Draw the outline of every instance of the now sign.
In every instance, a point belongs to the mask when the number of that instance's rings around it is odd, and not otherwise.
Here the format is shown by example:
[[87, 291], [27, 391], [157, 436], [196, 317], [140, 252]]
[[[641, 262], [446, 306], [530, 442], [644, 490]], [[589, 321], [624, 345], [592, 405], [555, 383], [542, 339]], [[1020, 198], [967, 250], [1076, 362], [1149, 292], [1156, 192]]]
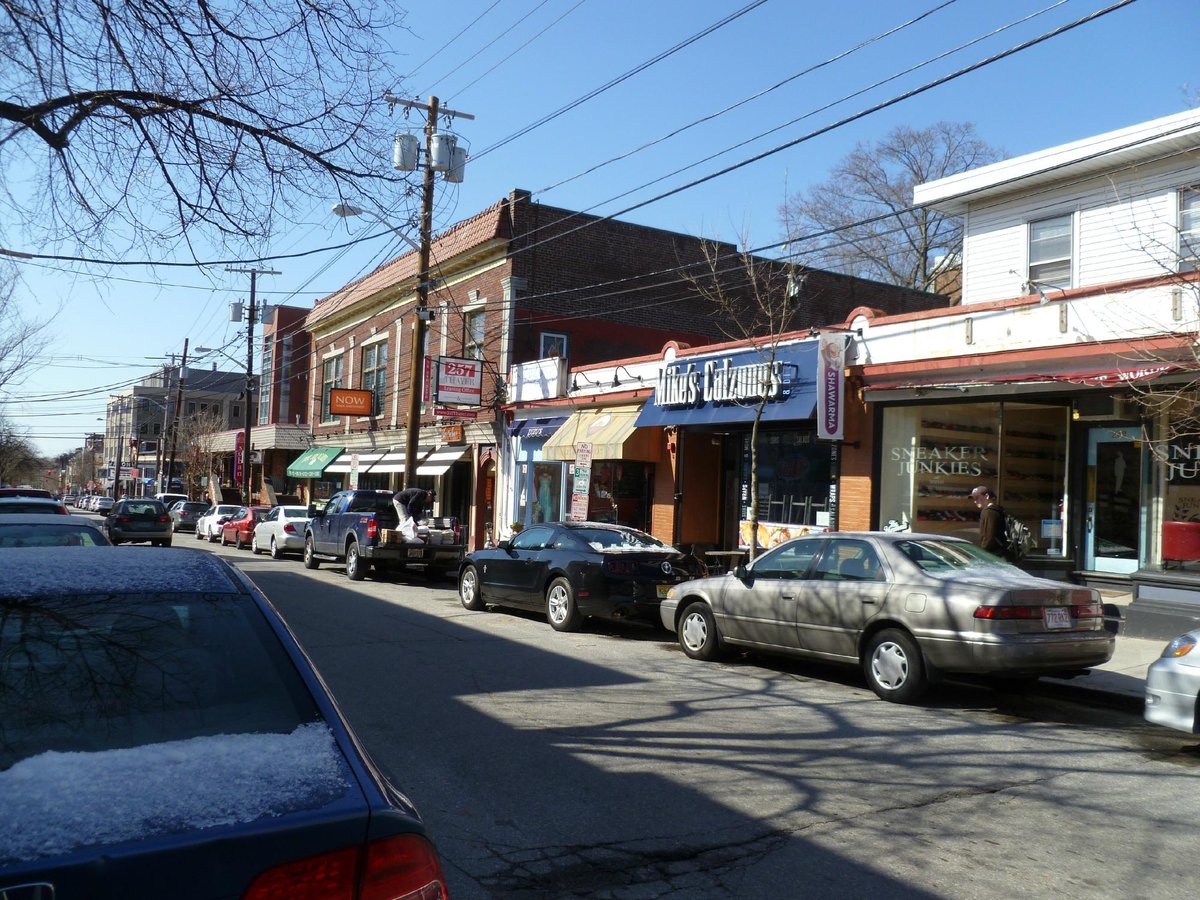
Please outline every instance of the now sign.
[[337, 388], [332, 388], [330, 392], [329, 410], [331, 414], [336, 415], [367, 416], [371, 415], [374, 395], [373, 391], [369, 390]]
[[435, 370], [436, 384], [435, 402], [477, 405], [481, 403], [483, 360], [438, 357]]

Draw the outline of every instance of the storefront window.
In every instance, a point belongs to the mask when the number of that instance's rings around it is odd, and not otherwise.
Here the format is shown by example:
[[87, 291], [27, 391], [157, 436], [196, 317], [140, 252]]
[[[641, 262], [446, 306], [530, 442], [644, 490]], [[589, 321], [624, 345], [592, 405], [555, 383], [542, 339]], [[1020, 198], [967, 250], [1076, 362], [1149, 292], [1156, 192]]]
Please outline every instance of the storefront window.
[[562, 520], [561, 508], [562, 486], [562, 463], [553, 463], [539, 462], [533, 464], [533, 478], [532, 487], [534, 491], [533, 522], [553, 522]]
[[[828, 506], [831, 477], [830, 444], [817, 440], [814, 429], [802, 430], [774, 430], [760, 432], [758, 436], [757, 518], [759, 522], [787, 525], [828, 525]], [[743, 518], [749, 518], [751, 467], [750, 436], [748, 432], [742, 438], [743, 459], [741, 467]]]
[[[594, 461], [591, 468], [589, 500], [587, 517], [589, 521], [626, 525], [646, 531], [650, 531], [650, 513], [655, 471], [655, 464], [633, 461]], [[568, 477], [568, 492], [570, 491], [572, 478]]]
[[884, 412], [881, 451], [879, 527], [899, 531], [917, 531], [952, 535], [974, 540], [978, 532], [978, 512], [968, 496], [972, 488], [982, 484], [994, 490], [1006, 512], [1023, 522], [1039, 540], [1034, 555], [1064, 556], [1067, 432], [1070, 412], [1067, 406], [1008, 402], [889, 408]]

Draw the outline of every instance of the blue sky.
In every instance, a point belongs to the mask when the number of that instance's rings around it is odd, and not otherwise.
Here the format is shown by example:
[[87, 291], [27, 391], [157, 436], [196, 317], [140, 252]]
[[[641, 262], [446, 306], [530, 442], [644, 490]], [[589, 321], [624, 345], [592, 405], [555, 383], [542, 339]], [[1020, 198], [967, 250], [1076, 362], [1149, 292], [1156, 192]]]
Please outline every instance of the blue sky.
[[[490, 148], [749, 5], [751, 0], [463, 0], [409, 4], [408, 31], [389, 35], [400, 70], [411, 73], [396, 93], [425, 99], [434, 94], [446, 105], [476, 116], [453, 126], [472, 153], [463, 185], [438, 185], [435, 230], [471, 215], [519, 187], [549, 205], [614, 214], [757, 154], [776, 148], [1111, 4], [1102, 0], [887, 0], [837, 4], [770, 0], [525, 135]], [[856, 143], [874, 141], [899, 124], [922, 126], [938, 120], [973, 121], [982, 137], [1011, 157], [1181, 111], [1200, 90], [1200, 76], [1185, 43], [1200, 33], [1200, 5], [1193, 0], [1137, 0], [1132, 4], [1030, 49], [692, 188], [618, 216], [642, 224], [759, 246], [782, 238], [778, 209], [785, 196], [820, 181]], [[245, 339], [227, 317], [228, 302], [246, 298], [248, 279], [216, 267], [208, 270], [76, 267], [21, 262], [17, 297], [26, 316], [43, 318], [57, 308], [45, 361], [3, 396], [1, 413], [25, 430], [47, 456], [80, 447], [85, 433], [99, 429], [109, 393], [150, 373], [190, 337], [191, 346], [224, 347], [244, 359]], [[268, 264], [283, 274], [259, 278], [260, 300], [306, 306], [405, 248], [390, 237], [365, 242], [344, 253], [324, 252]], [[309, 220], [260, 248], [263, 256], [313, 250], [382, 231], [376, 222], [334, 219], [328, 211], [335, 198], [314, 198]], [[877, 87], [871, 85], [1028, 16], [1033, 18]], [[714, 114], [866, 42], [865, 46], [726, 113]], [[403, 222], [412, 204], [380, 198]], [[871, 39], [928, 12], [928, 16], [884, 39]], [[389, 165], [391, 147], [380, 147], [380, 166]], [[637, 149], [699, 121], [669, 140]]]

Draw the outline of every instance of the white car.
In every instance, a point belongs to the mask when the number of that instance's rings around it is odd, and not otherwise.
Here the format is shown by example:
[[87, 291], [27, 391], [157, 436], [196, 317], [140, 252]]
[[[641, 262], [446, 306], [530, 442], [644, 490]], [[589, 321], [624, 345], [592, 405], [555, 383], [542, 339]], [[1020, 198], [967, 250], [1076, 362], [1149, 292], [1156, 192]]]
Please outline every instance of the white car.
[[221, 526], [225, 519], [235, 514], [241, 507], [237, 504], [220, 504], [210, 508], [207, 512], [197, 520], [195, 535], [196, 540], [206, 539], [210, 542], [216, 542], [221, 535]]
[[267, 550], [274, 559], [281, 559], [285, 552], [303, 552], [305, 527], [310, 516], [307, 506], [277, 506], [271, 509], [266, 518], [255, 526], [251, 546], [252, 552], [257, 554]]
[[1149, 666], [1145, 684], [1145, 702], [1144, 717], [1150, 722], [1192, 734], [1200, 733], [1200, 630], [1194, 630], [1172, 640], [1165, 648], [1160, 658]]

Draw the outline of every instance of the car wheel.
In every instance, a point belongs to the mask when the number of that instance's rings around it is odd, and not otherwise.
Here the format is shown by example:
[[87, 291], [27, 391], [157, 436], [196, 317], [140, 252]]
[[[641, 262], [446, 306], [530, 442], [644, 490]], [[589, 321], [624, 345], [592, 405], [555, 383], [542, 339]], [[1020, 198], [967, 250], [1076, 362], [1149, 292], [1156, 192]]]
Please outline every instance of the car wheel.
[[869, 640], [862, 659], [864, 674], [872, 690], [882, 699], [898, 703], [911, 703], [918, 699], [927, 689], [928, 681], [922, 656], [920, 650], [910, 635], [897, 629], [886, 629], [877, 633]]
[[475, 567], [469, 565], [463, 570], [459, 583], [459, 592], [460, 600], [464, 608], [473, 611], [479, 611], [486, 608], [486, 604], [483, 598], [478, 573]]
[[258, 555], [262, 552], [259, 546], [257, 538], [257, 533], [254, 533], [251, 540], [251, 551], [254, 555]]
[[220, 534], [219, 542], [221, 547], [228, 546], [225, 533], [223, 528]]
[[349, 579], [353, 581], [360, 581], [364, 579], [368, 565], [360, 558], [359, 549], [356, 542], [351, 541], [346, 549], [346, 573]]
[[203, 535], [199, 527], [197, 527], [194, 534], [194, 539], [198, 541], [202, 539]]
[[685, 607], [678, 624], [678, 639], [685, 654], [694, 659], [710, 661], [719, 657], [721, 650], [719, 633], [710, 607], [705, 602], [694, 602]]
[[551, 626], [556, 630], [562, 632], [576, 631], [580, 626], [582, 618], [578, 611], [575, 601], [573, 588], [567, 578], [558, 577], [551, 582], [546, 595], [546, 608], [547, 618]]
[[209, 543], [215, 543], [218, 539], [218, 535], [210, 530], [207, 534], [207, 539]]
[[239, 551], [243, 549], [243, 543], [240, 531], [235, 532], [234, 545], [235, 549]]
[[303, 563], [305, 568], [314, 570], [319, 568], [320, 562], [316, 557], [311, 537], [306, 537], [303, 555]]
[[280, 550], [273, 535], [270, 542], [270, 554], [271, 558], [278, 560], [284, 556], [281, 550]]

